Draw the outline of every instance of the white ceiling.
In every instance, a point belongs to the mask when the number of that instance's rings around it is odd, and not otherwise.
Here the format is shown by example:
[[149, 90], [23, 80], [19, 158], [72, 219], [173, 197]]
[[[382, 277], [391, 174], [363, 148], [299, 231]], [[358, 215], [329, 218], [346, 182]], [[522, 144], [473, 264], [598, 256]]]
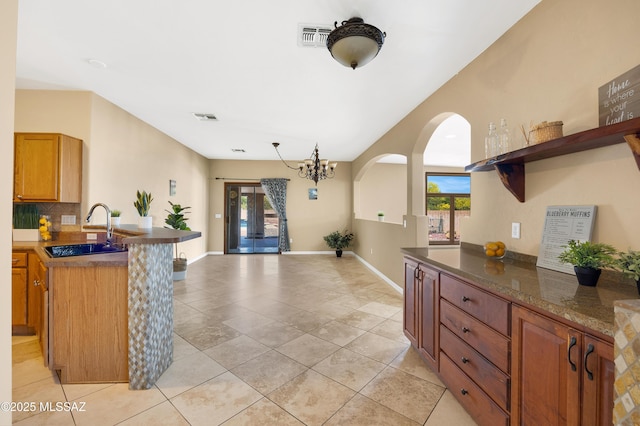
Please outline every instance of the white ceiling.
[[[271, 142], [280, 142], [279, 151], [286, 160], [306, 159], [317, 142], [322, 156], [336, 161], [351, 161], [472, 60], [530, 10], [540, 0], [350, 0], [108, 0], [20, 0], [19, 7], [17, 89], [51, 89], [92, 91], [208, 158], [278, 160]], [[297, 41], [299, 23], [331, 26], [356, 15], [388, 34], [377, 59], [354, 71], [335, 62], [326, 48], [300, 47]], [[219, 120], [212, 122], [196, 121], [192, 113], [213, 113]], [[103, 62], [106, 69], [88, 63], [90, 58]], [[238, 154], [231, 149], [245, 149]]]

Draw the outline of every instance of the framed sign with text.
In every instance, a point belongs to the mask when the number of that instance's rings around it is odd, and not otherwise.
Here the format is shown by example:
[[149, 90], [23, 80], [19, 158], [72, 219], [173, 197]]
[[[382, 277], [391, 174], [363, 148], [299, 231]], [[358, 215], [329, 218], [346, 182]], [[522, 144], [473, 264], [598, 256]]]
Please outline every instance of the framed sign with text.
[[598, 89], [599, 107], [599, 126], [604, 126], [621, 122], [640, 116], [640, 64], [604, 85]]
[[565, 248], [569, 240], [584, 241], [590, 241], [593, 229], [597, 208], [594, 204], [589, 206], [551, 206], [547, 207], [542, 238], [541, 242], [536, 266], [571, 274], [575, 274], [573, 269], [573, 265], [560, 263], [558, 256]]

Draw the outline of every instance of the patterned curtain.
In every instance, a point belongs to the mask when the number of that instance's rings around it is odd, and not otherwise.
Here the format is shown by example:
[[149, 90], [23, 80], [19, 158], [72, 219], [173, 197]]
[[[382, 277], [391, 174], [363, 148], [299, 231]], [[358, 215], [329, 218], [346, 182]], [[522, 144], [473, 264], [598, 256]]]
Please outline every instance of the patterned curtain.
[[281, 178], [272, 178], [270, 179], [261, 179], [261, 185], [264, 190], [268, 200], [277, 213], [280, 222], [279, 243], [279, 252], [286, 252], [290, 250], [286, 212], [286, 199], [287, 179]]

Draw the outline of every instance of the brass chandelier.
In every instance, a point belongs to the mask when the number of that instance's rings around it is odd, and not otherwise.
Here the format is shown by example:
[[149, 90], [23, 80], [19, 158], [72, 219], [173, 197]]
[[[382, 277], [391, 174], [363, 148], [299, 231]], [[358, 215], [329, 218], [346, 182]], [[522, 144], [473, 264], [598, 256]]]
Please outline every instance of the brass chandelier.
[[298, 177], [305, 178], [315, 181], [316, 187], [319, 180], [330, 179], [335, 176], [335, 169], [337, 165], [337, 162], [330, 162], [326, 159], [320, 159], [318, 145], [317, 143], [309, 159], [306, 159], [301, 162], [298, 162], [298, 167], [292, 167], [283, 159], [278, 150], [279, 142], [273, 142], [272, 144], [282, 162], [289, 168], [298, 171]]

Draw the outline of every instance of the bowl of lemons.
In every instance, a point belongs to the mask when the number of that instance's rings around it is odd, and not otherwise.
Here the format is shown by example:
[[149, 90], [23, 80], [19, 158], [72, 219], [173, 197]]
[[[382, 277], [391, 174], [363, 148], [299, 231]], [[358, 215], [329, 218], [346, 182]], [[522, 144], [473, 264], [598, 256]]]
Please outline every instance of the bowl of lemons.
[[484, 248], [485, 255], [493, 259], [503, 259], [506, 254], [506, 248], [505, 244], [501, 241], [492, 241], [485, 243]]

